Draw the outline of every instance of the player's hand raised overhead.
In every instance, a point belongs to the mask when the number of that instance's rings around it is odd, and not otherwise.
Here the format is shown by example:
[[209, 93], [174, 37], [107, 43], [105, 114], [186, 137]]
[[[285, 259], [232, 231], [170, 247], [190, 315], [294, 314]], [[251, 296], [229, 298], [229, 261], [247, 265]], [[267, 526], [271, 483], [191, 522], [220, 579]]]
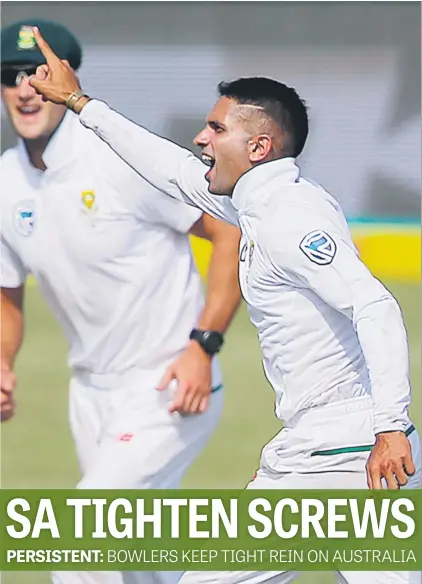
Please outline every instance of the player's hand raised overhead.
[[36, 75], [32, 75], [29, 80], [29, 84], [40, 94], [46, 99], [57, 104], [65, 104], [70, 96], [75, 92], [80, 90], [80, 85], [76, 74], [67, 61], [60, 60], [41, 35], [37, 27], [33, 27], [34, 35], [39, 48], [46, 60], [46, 65], [42, 65], [37, 68]]
[[169, 366], [157, 389], [160, 390], [165, 390], [174, 379], [178, 382], [177, 390], [169, 409], [171, 413], [178, 412], [181, 414], [193, 414], [202, 413], [206, 411], [208, 407], [211, 391], [211, 359], [195, 341], [192, 341], [182, 355]]

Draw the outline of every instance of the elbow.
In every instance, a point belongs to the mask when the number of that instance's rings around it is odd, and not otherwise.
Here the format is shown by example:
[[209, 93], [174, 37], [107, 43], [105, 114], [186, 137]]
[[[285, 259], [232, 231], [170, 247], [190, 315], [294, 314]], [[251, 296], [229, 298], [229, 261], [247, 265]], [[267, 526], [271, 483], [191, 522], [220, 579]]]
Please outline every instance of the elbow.
[[214, 219], [217, 223], [214, 228], [210, 233], [210, 241], [216, 246], [218, 246], [222, 249], [226, 250], [226, 253], [235, 255], [237, 262], [241, 236], [240, 229], [237, 227], [223, 222], [219, 220]]
[[230, 230], [233, 229], [236, 231], [231, 231], [227, 233], [221, 233], [217, 235], [213, 238], [211, 240], [214, 246], [216, 246], [225, 251], [226, 254], [235, 257], [237, 266], [239, 250], [240, 240], [240, 233], [237, 233], [235, 228], [231, 226], [228, 226]]
[[398, 321], [403, 322], [403, 316], [399, 305], [395, 298], [386, 290], [384, 294], [376, 299], [367, 302], [358, 309], [353, 315], [353, 320], [356, 329], [360, 323], [370, 321], [377, 321], [377, 323], [382, 323], [388, 327], [388, 323], [394, 323]]
[[219, 246], [228, 250], [235, 249], [237, 255], [240, 239], [240, 229], [221, 220], [212, 217], [205, 212], [191, 229], [191, 233], [196, 236], [209, 241], [215, 246]]

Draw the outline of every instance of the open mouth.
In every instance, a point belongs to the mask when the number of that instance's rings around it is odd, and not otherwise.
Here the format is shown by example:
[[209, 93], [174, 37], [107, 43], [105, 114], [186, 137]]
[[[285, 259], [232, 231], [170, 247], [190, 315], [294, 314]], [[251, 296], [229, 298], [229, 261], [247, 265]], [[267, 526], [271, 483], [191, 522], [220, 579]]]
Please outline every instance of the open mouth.
[[26, 105], [24, 106], [20, 106], [17, 108], [20, 114], [25, 116], [29, 116], [37, 114], [41, 109], [40, 106], [34, 105], [28, 106], [30, 105]]
[[201, 154], [201, 158], [203, 163], [207, 166], [211, 168], [213, 168], [215, 164], [215, 159], [213, 158], [209, 155], [205, 154]]
[[211, 176], [210, 176], [215, 164], [215, 159], [213, 158], [209, 155], [202, 153], [201, 156], [202, 161], [205, 165], [209, 167], [209, 170], [205, 173], [205, 178], [209, 183], [211, 179]]

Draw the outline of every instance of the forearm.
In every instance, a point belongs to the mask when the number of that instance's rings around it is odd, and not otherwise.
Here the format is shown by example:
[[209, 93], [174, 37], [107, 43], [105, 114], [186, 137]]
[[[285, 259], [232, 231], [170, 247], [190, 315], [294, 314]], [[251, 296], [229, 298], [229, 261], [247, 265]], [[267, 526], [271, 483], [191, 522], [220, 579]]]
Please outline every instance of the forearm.
[[[129, 165], [139, 174], [156, 188], [178, 199], [191, 201], [185, 184], [184, 171], [185, 166], [199, 162], [191, 152], [162, 137], [156, 135], [131, 121], [112, 109], [106, 103], [96, 100], [92, 100], [85, 104], [79, 115], [81, 123], [92, 130], [105, 142]], [[202, 176], [199, 181], [206, 183]]]
[[106, 143], [130, 166], [140, 175], [156, 188], [169, 195], [194, 205], [211, 214], [235, 223], [237, 219], [231, 210], [231, 217], [226, 217], [227, 214], [224, 203], [217, 203], [208, 192], [208, 184], [205, 178], [207, 167], [188, 150], [150, 132], [111, 109], [106, 103], [90, 98], [85, 95], [81, 96], [80, 85], [74, 71], [57, 57], [42, 37], [37, 27], [33, 27], [34, 35], [38, 46], [47, 61], [47, 67], [37, 71], [37, 75], [32, 75], [29, 80], [29, 84], [50, 101], [57, 104], [64, 104], [75, 112], [84, 126], [92, 130]]
[[1, 365], [2, 369], [9, 370], [13, 369], [15, 359], [23, 340], [23, 332], [24, 328], [22, 308], [10, 300], [9, 295], [2, 290], [1, 297], [1, 340], [0, 344], [1, 356]]
[[226, 202], [226, 197], [216, 197], [210, 194], [205, 176], [207, 168], [203, 163], [188, 150], [163, 137], [157, 135], [138, 125], [112, 109], [106, 103], [96, 100], [92, 100], [85, 104], [79, 115], [81, 123], [86, 127], [94, 131], [115, 153], [144, 179], [162, 192], [174, 198], [192, 205], [217, 218], [233, 224], [237, 224], [237, 217], [230, 203]]
[[407, 337], [400, 310], [395, 300], [391, 297], [387, 297], [382, 300], [368, 306], [360, 311], [355, 324], [359, 340], [366, 362], [370, 378], [372, 395], [374, 404], [374, 427], [375, 433], [400, 430], [404, 431], [409, 421], [408, 416], [408, 409], [411, 399], [411, 392], [409, 378], [409, 359]]
[[368, 371], [374, 407], [374, 429], [376, 433], [405, 429], [409, 422], [408, 409], [410, 403], [409, 358], [406, 334], [400, 310], [395, 300], [385, 287], [370, 272], [357, 256], [352, 246], [345, 244], [340, 235], [335, 241], [337, 247], [334, 259], [324, 270], [309, 260], [301, 269], [299, 264], [308, 258], [296, 249], [290, 260], [289, 267], [294, 270], [302, 269], [301, 276], [306, 278], [311, 288], [328, 304], [353, 322]]
[[233, 257], [233, 253], [228, 252], [233, 245], [233, 240], [226, 242], [222, 239], [214, 242], [207, 279], [207, 285], [206, 300], [204, 308], [199, 320], [198, 327], [205, 330], [216, 330], [223, 333], [226, 331], [236, 312], [241, 300], [241, 295], [239, 286], [238, 275], [237, 246], [236, 247], [236, 257]]

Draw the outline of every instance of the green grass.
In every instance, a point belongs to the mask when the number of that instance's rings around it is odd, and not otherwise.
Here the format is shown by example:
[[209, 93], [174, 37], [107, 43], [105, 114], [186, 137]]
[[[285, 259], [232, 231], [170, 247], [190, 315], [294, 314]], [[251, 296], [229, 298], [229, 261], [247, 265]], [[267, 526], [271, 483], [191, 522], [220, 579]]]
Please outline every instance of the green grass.
[[[69, 373], [66, 367], [66, 344], [54, 319], [46, 308], [37, 288], [28, 288], [26, 300], [26, 334], [24, 346], [17, 363], [19, 385], [17, 392], [18, 410], [15, 419], [1, 426], [1, 479], [3, 488], [57, 488], [72, 487], [78, 480], [79, 474], [67, 421], [67, 388]], [[242, 308], [230, 330], [222, 357], [226, 391], [226, 400], [223, 421], [206, 449], [188, 474], [184, 482], [185, 487], [210, 487], [219, 488], [242, 487], [249, 481], [258, 465], [261, 447], [278, 431], [280, 425], [273, 413], [273, 394], [263, 374], [255, 331], [248, 321], [246, 311]], [[388, 286], [401, 304], [410, 340], [411, 354], [411, 373], [414, 395], [412, 415], [417, 427], [421, 428], [420, 355], [420, 286], [416, 284], [392, 284]], [[2, 584], [46, 584], [50, 581], [47, 573], [3, 573]], [[299, 580], [300, 584], [333, 584], [333, 576], [323, 573], [314, 574], [308, 573]]]

